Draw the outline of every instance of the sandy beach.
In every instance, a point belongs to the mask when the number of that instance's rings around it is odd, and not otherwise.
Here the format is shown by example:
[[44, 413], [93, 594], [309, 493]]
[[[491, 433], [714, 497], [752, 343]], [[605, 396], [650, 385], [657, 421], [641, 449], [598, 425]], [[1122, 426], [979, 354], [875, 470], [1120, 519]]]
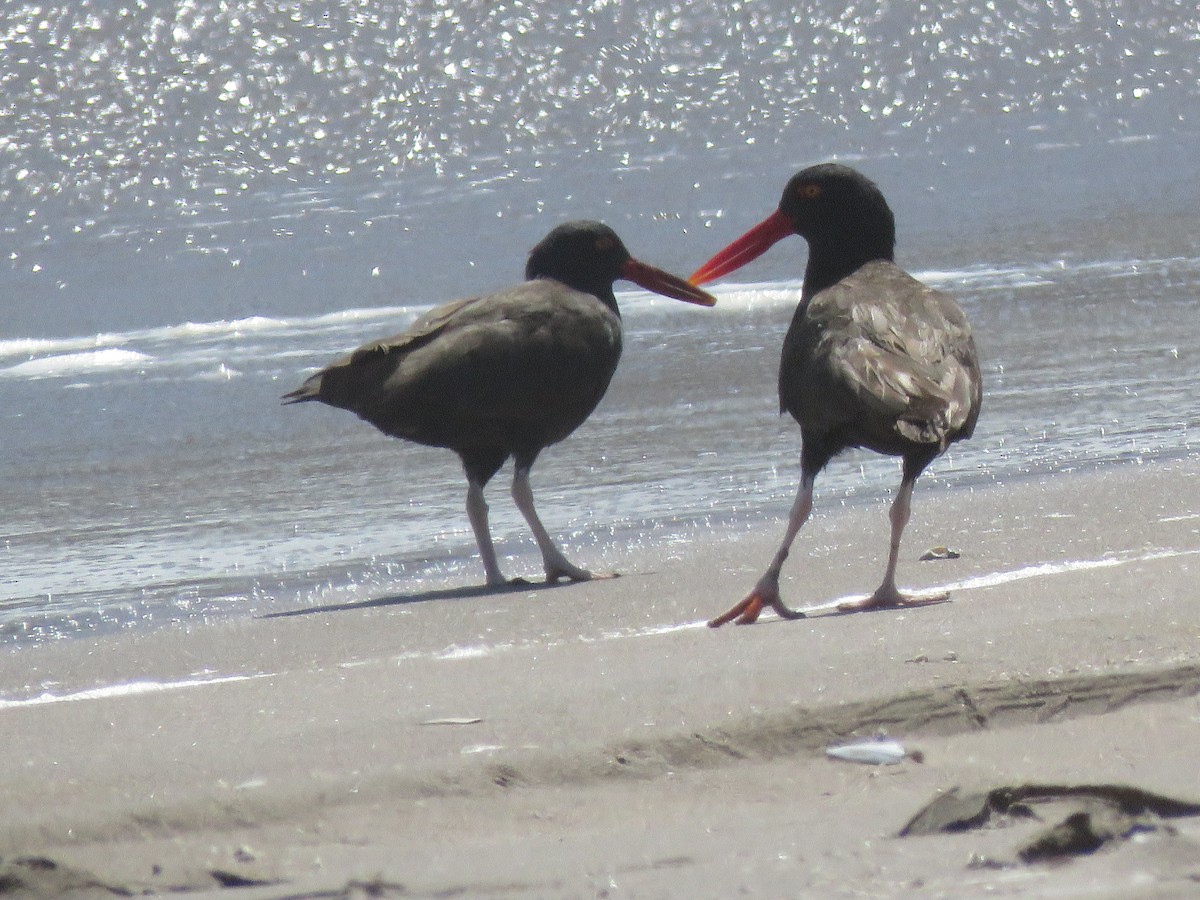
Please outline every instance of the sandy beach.
[[[123, 634], [8, 650], [0, 659], [0, 884], [10, 891], [81, 896], [186, 891], [253, 897], [426, 896], [1186, 896], [1200, 879], [1200, 818], [1176, 818], [1062, 863], [1020, 863], [1016, 848], [1061, 817], [931, 836], [897, 837], [906, 821], [945, 792], [1038, 783], [1126, 785], [1200, 802], [1195, 750], [1200, 733], [1200, 494], [1200, 461], [1187, 460], [963, 490], [918, 493], [899, 578], [907, 589], [949, 588], [952, 601], [920, 609], [836, 615], [829, 604], [875, 587], [886, 535], [886, 505], [817, 509], [784, 571], [784, 598], [797, 607], [822, 607], [806, 620], [710, 630], [703, 623], [747, 591], [774, 549], [781, 523], [698, 543], [639, 548], [585, 565], [621, 571], [621, 579], [493, 593], [458, 587], [288, 615]], [[826, 746], [882, 733], [921, 756], [884, 767], [827, 759]], [[921, 551], [943, 544], [962, 554], [956, 559], [917, 562]]]
[[[353, 897], [1200, 897], [1200, 650], [1200, 155], [1200, 17], [1179, 1], [931, 5], [348, 3], [8, 1], [0, 18], [0, 297], [0, 897], [222, 896], [264, 900]], [[400, 332], [442, 304], [519, 284], [533, 246], [565, 221], [602, 220], [643, 261], [684, 276], [772, 212], [798, 169], [845, 163], [877, 183], [895, 216], [897, 264], [962, 304], [978, 345], [985, 394], [978, 431], [937, 459], [918, 483], [899, 570], [900, 587], [951, 595], [927, 607], [840, 615], [837, 605], [880, 584], [897, 460], [850, 453], [821, 472], [814, 511], [782, 573], [782, 598], [809, 618], [711, 630], [705, 623], [745, 597], [775, 553], [799, 478], [800, 430], [778, 411], [778, 368], [812, 245], [798, 237], [710, 283], [719, 303], [703, 310], [617, 282], [624, 351], [602, 404], [572, 436], [539, 456], [532, 476], [539, 514], [572, 563], [621, 578], [485, 591], [456, 454], [392, 439], [343, 410], [279, 399], [353, 347]], [[511, 466], [488, 485], [502, 573], [540, 577], [540, 554], [510, 493]], [[844, 762], [828, 749], [885, 737], [899, 748], [893, 765]]]

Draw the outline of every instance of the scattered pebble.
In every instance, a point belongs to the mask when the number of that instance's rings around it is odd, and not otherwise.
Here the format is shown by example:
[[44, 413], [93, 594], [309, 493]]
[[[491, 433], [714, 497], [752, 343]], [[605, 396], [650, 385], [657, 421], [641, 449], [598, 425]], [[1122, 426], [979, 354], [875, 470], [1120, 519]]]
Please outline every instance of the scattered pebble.
[[924, 561], [950, 559], [957, 559], [961, 557], [961, 553], [957, 551], [944, 546], [939, 546], [928, 549], [919, 558], [920, 561]]
[[[906, 663], [922, 664], [930, 662], [930, 656], [926, 653], [920, 653], [912, 657], [905, 659]], [[947, 651], [941, 658], [942, 661], [949, 662], [958, 662], [958, 655], [956, 651]]]

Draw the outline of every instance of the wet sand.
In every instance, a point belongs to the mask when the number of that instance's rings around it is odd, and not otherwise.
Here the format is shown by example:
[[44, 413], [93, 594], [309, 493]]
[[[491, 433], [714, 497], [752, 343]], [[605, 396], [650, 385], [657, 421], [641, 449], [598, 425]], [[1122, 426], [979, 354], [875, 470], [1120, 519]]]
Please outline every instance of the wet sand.
[[[1200, 493], [1200, 461], [1192, 460], [917, 496], [899, 579], [909, 589], [951, 587], [953, 601], [935, 606], [708, 630], [702, 622], [743, 596], [769, 558], [783, 523], [707, 543], [642, 548], [584, 565], [621, 570], [621, 579], [493, 594], [454, 588], [281, 617], [193, 626], [6, 651], [0, 658], [0, 875], [81, 895], [244, 886], [244, 897], [351, 896], [374, 889], [382, 896], [887, 896], [919, 892], [921, 896], [1165, 896], [1185, 893], [1200, 877], [1200, 819], [1184, 818], [1063, 864], [1013, 864], [1016, 849], [1038, 823], [923, 837], [895, 837], [906, 821], [935, 796], [957, 785], [984, 789], [1033, 781], [1126, 784], [1200, 801], [1194, 749], [1200, 736]], [[886, 540], [886, 506], [824, 509], [819, 506], [785, 568], [784, 599], [811, 607], [875, 587]], [[825, 746], [884, 731], [924, 758], [876, 768], [826, 759]], [[916, 562], [922, 550], [942, 544], [962, 553], [959, 559]]]

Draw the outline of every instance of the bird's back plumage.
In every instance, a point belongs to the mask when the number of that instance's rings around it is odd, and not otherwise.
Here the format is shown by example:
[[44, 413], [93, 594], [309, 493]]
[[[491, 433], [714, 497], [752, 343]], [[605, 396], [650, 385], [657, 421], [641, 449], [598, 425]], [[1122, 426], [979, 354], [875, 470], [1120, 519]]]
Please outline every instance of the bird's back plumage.
[[804, 429], [806, 440], [838, 443], [898, 455], [927, 446], [937, 454], [953, 441], [971, 436], [978, 414], [981, 394], [978, 362], [969, 326], [960, 307], [948, 294], [929, 288], [887, 260], [874, 260], [800, 304], [784, 342], [779, 383], [781, 410], [791, 413]]
[[484, 448], [511, 453], [538, 449], [563, 439], [582, 423], [602, 398], [619, 360], [622, 340], [619, 317], [595, 296], [571, 289], [551, 279], [535, 279], [491, 295], [458, 301], [433, 310], [402, 334], [365, 344], [312, 376], [290, 398], [292, 402], [313, 399], [352, 411], [389, 435], [457, 450]]

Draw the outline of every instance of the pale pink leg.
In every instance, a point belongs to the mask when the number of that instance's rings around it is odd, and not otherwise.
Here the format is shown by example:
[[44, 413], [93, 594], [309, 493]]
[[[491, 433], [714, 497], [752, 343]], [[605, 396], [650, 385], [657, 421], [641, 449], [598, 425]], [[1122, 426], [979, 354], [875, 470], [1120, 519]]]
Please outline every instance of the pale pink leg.
[[738, 624], [752, 624], [757, 620], [765, 605], [771, 606], [781, 618], [790, 619], [805, 618], [805, 613], [789, 609], [781, 599], [779, 593], [779, 575], [795, 538], [811, 513], [813, 502], [814, 477], [804, 476], [791, 511], [784, 539], [772, 562], [749, 595], [725, 613], [709, 621], [709, 627], [716, 628], [736, 618]]
[[946, 593], [917, 597], [912, 597], [902, 594], [896, 586], [895, 578], [902, 535], [911, 515], [911, 500], [915, 480], [904, 479], [890, 510], [889, 517], [891, 525], [889, 555], [883, 581], [874, 593], [864, 600], [839, 605], [839, 609], [846, 611], [926, 605], [945, 601], [949, 597]]
[[488, 519], [488, 506], [484, 497], [483, 486], [474, 480], [469, 480], [466, 509], [471, 526], [479, 548], [486, 575], [487, 586], [499, 586], [507, 583], [499, 568], [496, 554], [490, 534]]
[[594, 574], [569, 562], [553, 542], [540, 520], [535, 509], [532, 489], [529, 480], [529, 467], [516, 466], [512, 487], [512, 495], [515, 503], [527, 522], [541, 551], [547, 582], [554, 582], [561, 578], [566, 578], [572, 581], [584, 581], [613, 576], [605, 574]]

